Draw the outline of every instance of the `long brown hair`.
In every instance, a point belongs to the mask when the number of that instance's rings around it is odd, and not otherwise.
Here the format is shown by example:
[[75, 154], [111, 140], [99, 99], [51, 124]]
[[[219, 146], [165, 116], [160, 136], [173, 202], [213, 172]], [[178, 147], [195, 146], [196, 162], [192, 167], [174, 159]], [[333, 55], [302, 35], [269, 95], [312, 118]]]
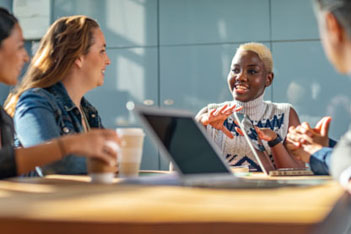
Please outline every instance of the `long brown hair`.
[[98, 23], [94, 20], [85, 16], [78, 15], [76, 16], [62, 17], [55, 21], [41, 40], [38, 50], [35, 54], [24, 77], [14, 90], [10, 93], [5, 102], [5, 110], [12, 116], [14, 115], [16, 104], [21, 94], [25, 91], [31, 88], [44, 88], [52, 86], [63, 79], [71, 69], [75, 61], [79, 56], [87, 54], [93, 42], [93, 35], [92, 30], [99, 27]]

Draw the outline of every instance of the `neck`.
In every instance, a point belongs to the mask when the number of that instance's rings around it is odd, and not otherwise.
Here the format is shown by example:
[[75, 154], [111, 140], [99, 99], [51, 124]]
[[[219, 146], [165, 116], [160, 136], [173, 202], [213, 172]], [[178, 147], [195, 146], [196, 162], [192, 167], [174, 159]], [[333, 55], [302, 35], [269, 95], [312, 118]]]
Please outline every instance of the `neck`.
[[82, 83], [78, 77], [72, 74], [73, 75], [69, 75], [62, 80], [63, 85], [64, 85], [67, 92], [69, 96], [75, 105], [79, 108], [80, 106], [81, 100], [82, 98], [88, 90], [82, 85]]
[[239, 112], [246, 114], [253, 120], [255, 120], [260, 119], [263, 114], [264, 110], [264, 104], [263, 100], [264, 92], [262, 95], [255, 99], [247, 102], [243, 102], [235, 100], [235, 103], [243, 107], [243, 109]]

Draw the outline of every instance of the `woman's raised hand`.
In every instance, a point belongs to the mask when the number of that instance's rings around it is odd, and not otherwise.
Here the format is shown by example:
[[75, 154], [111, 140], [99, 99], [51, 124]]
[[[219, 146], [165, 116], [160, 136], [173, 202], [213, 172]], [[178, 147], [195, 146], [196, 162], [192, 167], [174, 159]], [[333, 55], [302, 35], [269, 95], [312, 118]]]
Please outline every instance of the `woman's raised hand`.
[[230, 138], [234, 137], [232, 133], [223, 125], [224, 121], [234, 112], [240, 111], [242, 108], [240, 105], [237, 109], [235, 103], [232, 107], [227, 104], [219, 108], [212, 110], [209, 112], [202, 114], [199, 119], [199, 122], [205, 126], [210, 125], [215, 128], [222, 131], [224, 134]]

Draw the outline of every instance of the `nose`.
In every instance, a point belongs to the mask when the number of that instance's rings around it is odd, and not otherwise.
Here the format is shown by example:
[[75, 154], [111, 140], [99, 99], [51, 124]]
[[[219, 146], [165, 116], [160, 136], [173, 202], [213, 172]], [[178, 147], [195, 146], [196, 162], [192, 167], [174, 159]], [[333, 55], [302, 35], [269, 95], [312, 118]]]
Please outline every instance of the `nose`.
[[111, 62], [108, 55], [106, 55], [106, 62], [105, 60], [106, 65], [110, 65], [111, 63]]
[[29, 62], [29, 56], [26, 50], [24, 50], [23, 60], [25, 63]]
[[241, 73], [236, 74], [236, 80], [239, 81], [246, 81], [246, 75], [244, 71], [239, 72]]

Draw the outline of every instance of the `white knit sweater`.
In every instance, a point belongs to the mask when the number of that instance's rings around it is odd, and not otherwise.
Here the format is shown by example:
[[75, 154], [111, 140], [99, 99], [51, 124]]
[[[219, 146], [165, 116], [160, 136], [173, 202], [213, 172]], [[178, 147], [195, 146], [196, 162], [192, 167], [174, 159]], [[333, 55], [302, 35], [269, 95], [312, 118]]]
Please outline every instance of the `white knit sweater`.
[[[254, 100], [247, 102], [232, 101], [219, 104], [208, 104], [208, 111], [218, 108], [226, 104], [234, 105], [234, 103], [244, 107], [240, 112], [249, 116], [255, 126], [270, 128], [281, 136], [282, 139], [285, 139], [288, 130], [289, 122], [289, 116], [291, 105], [286, 103], [271, 103], [273, 102], [263, 100], [263, 95]], [[260, 170], [259, 166], [244, 138], [237, 133], [235, 129], [234, 117], [230, 116], [223, 124], [231, 131], [234, 136], [234, 140], [229, 138], [220, 131], [209, 125], [207, 127], [207, 131], [208, 133], [220, 148], [224, 156], [232, 166], [247, 165], [251, 165], [250, 167]], [[263, 141], [264, 146], [269, 154], [271, 155], [271, 150], [266, 141]]]

